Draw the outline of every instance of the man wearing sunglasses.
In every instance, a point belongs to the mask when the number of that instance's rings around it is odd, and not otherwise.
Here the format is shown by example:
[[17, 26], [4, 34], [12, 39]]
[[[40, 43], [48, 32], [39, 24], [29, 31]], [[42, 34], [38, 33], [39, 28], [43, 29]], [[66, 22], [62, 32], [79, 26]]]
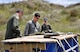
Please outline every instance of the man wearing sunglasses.
[[35, 13], [33, 19], [28, 21], [25, 28], [24, 35], [24, 36], [28, 36], [28, 35], [36, 32], [40, 32], [40, 26], [38, 22], [39, 18], [40, 18], [40, 14], [39, 13]]

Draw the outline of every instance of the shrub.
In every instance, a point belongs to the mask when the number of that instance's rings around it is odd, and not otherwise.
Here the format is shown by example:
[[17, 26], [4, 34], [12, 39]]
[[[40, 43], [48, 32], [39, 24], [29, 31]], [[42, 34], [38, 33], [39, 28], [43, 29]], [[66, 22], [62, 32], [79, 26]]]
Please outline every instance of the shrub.
[[61, 12], [61, 14], [68, 14], [68, 13], [64, 8]]
[[75, 9], [73, 9], [69, 11], [69, 16], [68, 14], [67, 20], [69, 20], [73, 22], [77, 20], [79, 15], [78, 16], [78, 11]]
[[78, 16], [78, 14], [77, 10], [73, 9], [70, 11], [70, 17], [74, 17]]

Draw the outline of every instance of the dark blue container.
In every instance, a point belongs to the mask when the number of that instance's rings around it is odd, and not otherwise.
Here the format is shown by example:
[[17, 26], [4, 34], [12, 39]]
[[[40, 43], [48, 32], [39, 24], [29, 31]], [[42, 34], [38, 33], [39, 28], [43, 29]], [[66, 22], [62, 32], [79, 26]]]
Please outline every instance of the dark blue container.
[[[61, 47], [56, 43], [58, 42], [54, 42], [50, 43], [45, 43], [46, 45], [46, 50], [41, 50], [41, 52], [64, 52], [62, 48], [63, 47]], [[73, 38], [68, 38], [70, 39], [66, 39], [67, 41], [70, 45], [72, 47], [76, 46], [77, 44], [74, 40]], [[66, 40], [61, 40], [62, 43], [65, 49], [66, 50], [70, 49], [69, 45], [64, 41]], [[78, 49], [78, 48], [77, 46], [74, 50], [77, 52], [79, 52]], [[78, 36], [74, 37], [77, 42], [79, 41], [77, 41], [77, 37]], [[73, 52], [73, 50], [68, 51], [71, 52]]]
[[46, 43], [46, 50], [41, 50], [41, 52], [56, 52], [57, 50], [57, 48], [56, 50], [57, 46], [56, 42], [52, 43], [54, 42], [50, 43]]
[[5, 50], [5, 52], [9, 52], [9, 50]]

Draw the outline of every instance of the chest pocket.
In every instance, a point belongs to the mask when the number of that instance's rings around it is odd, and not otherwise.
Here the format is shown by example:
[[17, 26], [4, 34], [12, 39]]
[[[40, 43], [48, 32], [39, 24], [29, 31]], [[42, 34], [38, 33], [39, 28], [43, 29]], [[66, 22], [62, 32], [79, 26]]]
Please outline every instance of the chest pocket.
[[34, 33], [35, 28], [34, 24], [30, 24], [30, 28], [29, 26], [30, 31], [33, 31]]
[[35, 30], [35, 26], [33, 25], [31, 25], [33, 30], [34, 28]]

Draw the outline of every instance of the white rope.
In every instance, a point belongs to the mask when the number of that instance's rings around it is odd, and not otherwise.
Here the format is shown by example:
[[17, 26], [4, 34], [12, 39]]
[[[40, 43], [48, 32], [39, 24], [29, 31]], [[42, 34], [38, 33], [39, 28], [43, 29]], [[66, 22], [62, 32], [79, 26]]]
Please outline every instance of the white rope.
[[80, 47], [79, 43], [78, 43], [74, 37], [72, 37], [73, 39], [79, 46]]
[[59, 41], [57, 40], [58, 45], [61, 47], [61, 45]]
[[61, 46], [64, 52], [65, 52], [65, 49], [63, 44], [60, 39], [56, 38], [52, 38], [55, 39], [56, 39], [58, 44], [59, 44], [60, 48]]
[[71, 49], [65, 50], [65, 49], [63, 44], [60, 39], [55, 38], [59, 41], [56, 42], [58, 43], [61, 48], [62, 46], [63, 51], [65, 52], [69, 52], [71, 50], [75, 52], [76, 51], [74, 49], [79, 46], [77, 45], [73, 47], [71, 47], [69, 43], [68, 43], [66, 39], [64, 39], [66, 43], [67, 43], [70, 48]]
[[62, 43], [60, 39], [59, 40], [59, 41], [64, 52], [66, 51], [63, 44]]
[[79, 46], [77, 45], [75, 45], [75, 46], [71, 48], [66, 50], [66, 52], [70, 52], [68, 51], [72, 50], [74, 51], [74, 49]]
[[[80, 48], [80, 44], [78, 43], [74, 37], [72, 37], [74, 41], [78, 44], [79, 47]], [[80, 52], [80, 49], [79, 50], [79, 52]]]
[[74, 50], [75, 48], [79, 46], [79, 44], [75, 38], [73, 36], [72, 38], [77, 44], [73, 47], [72, 48], [68, 42], [67, 42], [66, 38], [64, 39], [66, 43], [67, 43], [70, 48], [71, 49], [66, 50], [66, 52], [69, 52], [71, 50], [74, 52], [76, 52], [76, 50]]
[[67, 44], [70, 48], [69, 49], [73, 51], [72, 47], [70, 45], [67, 41], [68, 40], [64, 39]]
[[57, 38], [52, 38], [55, 39], [56, 39], [59, 46], [62, 47], [63, 51], [65, 51], [64, 45], [62, 44], [61, 40]]

